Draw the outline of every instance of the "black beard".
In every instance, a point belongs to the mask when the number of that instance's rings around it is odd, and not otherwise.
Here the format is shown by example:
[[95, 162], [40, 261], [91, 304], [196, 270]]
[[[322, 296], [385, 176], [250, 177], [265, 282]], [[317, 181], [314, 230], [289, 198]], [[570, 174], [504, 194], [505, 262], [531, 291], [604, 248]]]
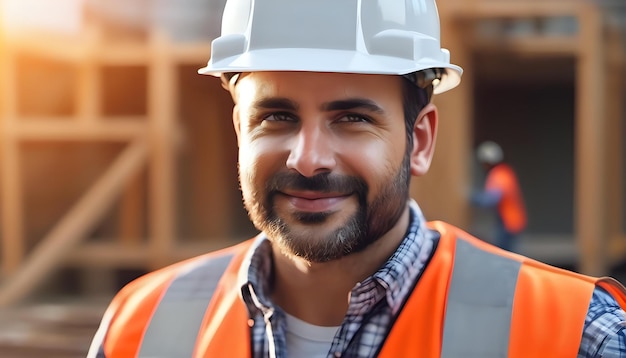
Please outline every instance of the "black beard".
[[[251, 219], [257, 228], [263, 231], [284, 253], [300, 257], [311, 262], [327, 262], [364, 250], [392, 228], [396, 224], [407, 204], [410, 178], [409, 171], [409, 158], [406, 154], [398, 173], [385, 185], [371, 204], [367, 203], [369, 189], [365, 181], [358, 177], [340, 176], [324, 173], [311, 177], [305, 177], [295, 172], [280, 172], [269, 178], [263, 192], [256, 191], [252, 197], [244, 197], [244, 203]], [[358, 202], [358, 209], [346, 222], [344, 226], [337, 229], [323, 238], [310, 239], [301, 235], [295, 235], [283, 219], [279, 217], [274, 208], [274, 199], [277, 194], [289, 189], [341, 193], [356, 195]], [[333, 213], [295, 213], [294, 218], [303, 224], [310, 224], [313, 234], [316, 225], [323, 224]]]

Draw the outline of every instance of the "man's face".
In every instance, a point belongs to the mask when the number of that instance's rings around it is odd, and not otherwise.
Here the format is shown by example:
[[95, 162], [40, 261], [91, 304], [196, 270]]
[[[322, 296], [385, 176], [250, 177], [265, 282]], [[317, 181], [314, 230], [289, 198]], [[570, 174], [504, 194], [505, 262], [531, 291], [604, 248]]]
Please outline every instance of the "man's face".
[[362, 250], [385, 233], [396, 223], [407, 204], [410, 171], [409, 156], [406, 152], [406, 129], [403, 115], [401, 78], [394, 76], [296, 72], [256, 72], [241, 76], [235, 90], [236, 107], [233, 114], [239, 147], [239, 177], [245, 206], [253, 223], [286, 253], [317, 262], [333, 260]]

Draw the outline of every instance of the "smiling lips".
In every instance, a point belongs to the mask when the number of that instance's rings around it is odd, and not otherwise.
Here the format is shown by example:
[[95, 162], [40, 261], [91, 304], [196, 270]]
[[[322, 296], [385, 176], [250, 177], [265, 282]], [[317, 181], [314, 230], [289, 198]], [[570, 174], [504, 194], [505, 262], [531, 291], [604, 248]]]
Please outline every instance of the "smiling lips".
[[297, 211], [312, 212], [324, 212], [339, 210], [339, 205], [352, 195], [351, 194], [331, 193], [309, 192], [281, 192], [279, 195], [287, 199], [290, 205]]

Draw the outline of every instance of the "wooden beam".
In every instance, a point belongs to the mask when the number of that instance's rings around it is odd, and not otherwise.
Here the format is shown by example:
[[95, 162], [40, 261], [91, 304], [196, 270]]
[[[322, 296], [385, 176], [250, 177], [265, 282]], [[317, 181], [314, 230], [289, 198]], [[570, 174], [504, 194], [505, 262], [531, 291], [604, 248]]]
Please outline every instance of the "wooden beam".
[[535, 36], [496, 38], [487, 38], [474, 36], [472, 40], [472, 50], [479, 51], [506, 52], [518, 54], [524, 56], [577, 56], [579, 49], [579, 42], [577, 36], [543, 36], [537, 35]]
[[15, 273], [22, 261], [25, 254], [23, 219], [21, 164], [17, 138], [15, 134], [15, 128], [18, 118], [18, 99], [16, 91], [18, 81], [16, 59], [14, 51], [8, 43], [4, 48], [2, 66], [0, 70], [0, 80], [4, 101], [2, 109], [0, 132], [0, 152], [2, 156], [0, 161], [1, 191], [0, 195], [2, 208], [1, 212], [2, 218], [1, 223], [2, 238], [1, 275], [6, 277]]
[[102, 86], [99, 66], [97, 62], [96, 50], [100, 45], [100, 31], [92, 26], [87, 29], [87, 39], [84, 43], [84, 57], [79, 64], [78, 85], [75, 94], [75, 103], [77, 107], [77, 116], [79, 122], [87, 123], [96, 121], [100, 112], [100, 100], [102, 96], [101, 91]]
[[623, 101], [626, 88], [626, 46], [619, 29], [611, 28], [607, 33], [607, 44], [606, 48], [607, 54], [605, 67], [607, 80], [606, 89], [605, 105], [607, 116], [607, 133], [608, 159], [609, 163], [606, 177], [607, 181], [608, 199], [609, 230], [611, 241], [609, 251], [611, 263], [618, 263], [626, 258], [626, 241], [624, 241], [624, 227], [623, 223], [624, 213], [624, 193], [625, 189], [624, 170], [624, 145], [626, 139], [624, 133], [624, 122], [626, 118], [626, 106]]
[[[470, 223], [469, 201], [467, 196], [470, 182], [472, 146], [471, 140], [472, 136], [473, 107], [472, 102], [473, 80], [471, 71], [463, 74], [460, 86], [445, 93], [434, 96], [434, 103], [438, 105], [439, 115], [439, 124], [437, 144], [431, 168], [425, 176], [413, 179], [411, 190], [412, 196], [416, 198], [428, 219], [444, 220], [460, 227], [468, 228]], [[469, 44], [463, 34], [464, 23], [458, 19], [447, 18], [442, 20], [442, 46], [450, 49], [451, 55], [451, 62], [471, 69], [471, 56]]]
[[144, 172], [142, 171], [136, 175], [131, 179], [126, 187], [122, 197], [118, 217], [120, 235], [119, 240], [127, 245], [139, 245], [145, 237], [145, 233], [143, 227], [145, 216], [145, 209], [144, 202], [146, 198], [144, 191]]
[[606, 157], [607, 117], [605, 109], [606, 81], [604, 67], [604, 43], [602, 14], [596, 5], [589, 4], [580, 7], [579, 19], [580, 29], [579, 51], [576, 81], [575, 162], [575, 233], [581, 256], [579, 271], [586, 274], [600, 276], [608, 273], [607, 249], [608, 243], [608, 217], [607, 208], [608, 204], [605, 177], [607, 172]]
[[146, 244], [142, 244], [128, 245], [127, 243], [119, 242], [118, 238], [107, 238], [100, 242], [88, 243], [84, 243], [70, 251], [63, 263], [68, 266], [83, 267], [88, 266], [102, 268], [110, 268], [147, 269], [150, 265], [150, 247]]
[[[144, 65], [152, 60], [153, 48], [150, 43], [140, 42], [107, 43], [99, 37], [97, 30], [90, 28], [82, 35], [74, 37], [65, 37], [43, 33], [36, 31], [13, 34], [6, 40], [18, 52], [28, 54], [64, 62], [75, 63], [88, 66], [90, 62], [102, 65], [121, 65], [125, 66], [138, 65]], [[206, 42], [202, 43], [171, 44], [168, 56], [175, 62], [204, 65], [210, 56], [210, 43]]]
[[[563, 16], [577, 16], [579, 9], [585, 5], [587, 1], [581, 0], [537, 0], [515, 1], [489, 0], [445, 0], [446, 16], [461, 18], [527, 18], [534, 17]], [[444, 8], [443, 1], [440, 6]]]
[[176, 236], [176, 199], [175, 190], [176, 186], [175, 169], [175, 140], [174, 136], [177, 131], [175, 122], [178, 105], [177, 98], [178, 84], [176, 80], [177, 76], [177, 68], [169, 53], [171, 49], [168, 38], [155, 30], [151, 35], [150, 41], [152, 49], [151, 60], [149, 64], [148, 109], [150, 142], [152, 155], [150, 159], [149, 174], [149, 203], [148, 201], [150, 249], [154, 269], [163, 266]]
[[[85, 243], [73, 249], [68, 255], [65, 264], [69, 266], [73, 266], [82, 267], [89, 266], [101, 268], [115, 268], [148, 269], [152, 266], [152, 260], [149, 246], [145, 244], [130, 245], [117, 242], [115, 238], [108, 238], [96, 243]], [[197, 242], [195, 243], [178, 243], [171, 248], [165, 259], [165, 263], [173, 263], [227, 247], [243, 241], [243, 238], [238, 241], [224, 238], [214, 237], [206, 240], [188, 238], [183, 242]]]
[[88, 232], [102, 217], [117, 198], [129, 179], [140, 171], [146, 161], [147, 151], [147, 146], [144, 140], [137, 140], [124, 150], [111, 166], [78, 201], [54, 227], [50, 232], [33, 250], [21, 267], [0, 286], [0, 307], [8, 306], [17, 302], [25, 297], [55, 269], [61, 264], [68, 254], [81, 240], [86, 238]]
[[82, 123], [78, 123], [72, 118], [58, 118], [50, 119], [42, 118], [21, 120], [19, 124], [15, 125], [13, 130], [16, 137], [20, 140], [35, 140], [40, 141], [63, 140], [72, 140], [129, 141], [144, 136], [146, 131], [146, 124], [145, 117], [141, 116], [135, 116], [126, 118], [110, 119], [106, 121], [95, 120], [89, 120]]

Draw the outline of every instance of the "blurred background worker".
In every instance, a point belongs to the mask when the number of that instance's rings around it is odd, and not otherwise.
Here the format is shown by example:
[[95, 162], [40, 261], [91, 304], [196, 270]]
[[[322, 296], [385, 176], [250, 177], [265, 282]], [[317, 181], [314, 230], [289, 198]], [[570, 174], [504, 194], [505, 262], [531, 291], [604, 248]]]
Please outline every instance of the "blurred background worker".
[[508, 251], [517, 251], [517, 240], [521, 232], [527, 227], [527, 216], [522, 193], [517, 176], [512, 167], [503, 161], [504, 157], [502, 147], [493, 141], [485, 141], [478, 146], [476, 152], [477, 160], [485, 171], [486, 175], [483, 190], [472, 193], [471, 200], [473, 204], [479, 207], [491, 209], [495, 216], [495, 224], [492, 235], [494, 244]]

